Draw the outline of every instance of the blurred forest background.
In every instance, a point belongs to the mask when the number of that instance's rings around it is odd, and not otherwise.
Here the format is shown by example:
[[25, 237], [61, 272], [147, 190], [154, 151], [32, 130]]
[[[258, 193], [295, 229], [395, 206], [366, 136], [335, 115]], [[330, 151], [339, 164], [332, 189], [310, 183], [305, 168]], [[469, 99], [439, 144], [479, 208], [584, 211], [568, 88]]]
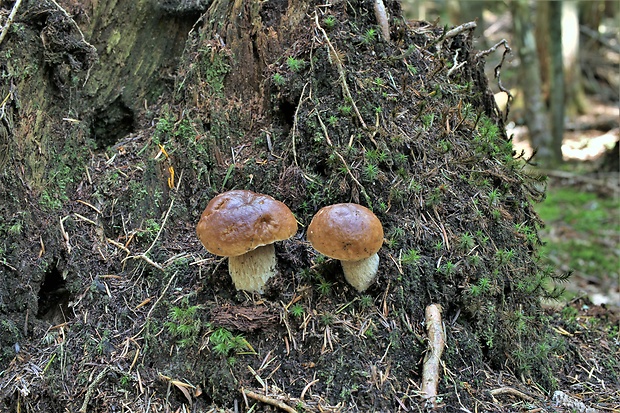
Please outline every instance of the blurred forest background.
[[498, 103], [507, 115], [507, 127], [517, 153], [536, 154], [532, 160], [532, 172], [548, 175], [546, 199], [537, 210], [547, 225], [542, 234], [546, 259], [560, 271], [572, 272], [565, 297], [570, 300], [586, 296], [595, 303], [620, 307], [620, 259], [619, 146], [620, 45], [619, 38], [620, 4], [617, 0], [573, 0], [551, 1], [529, 0], [403, 0], [403, 8], [408, 19], [432, 21], [451, 26], [477, 21], [474, 43], [479, 50], [487, 50], [506, 40], [511, 51], [500, 70], [496, 70], [505, 48], [503, 43], [488, 59], [486, 71]]

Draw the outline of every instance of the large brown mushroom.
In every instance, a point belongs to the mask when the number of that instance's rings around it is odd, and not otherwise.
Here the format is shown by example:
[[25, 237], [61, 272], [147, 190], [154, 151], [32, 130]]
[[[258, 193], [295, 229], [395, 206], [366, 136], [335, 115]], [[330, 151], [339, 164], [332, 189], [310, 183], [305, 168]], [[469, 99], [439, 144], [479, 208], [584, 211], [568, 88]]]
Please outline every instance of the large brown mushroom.
[[365, 291], [375, 279], [379, 264], [379, 259], [377, 252], [383, 244], [383, 229], [380, 221], [368, 208], [352, 203], [343, 203], [324, 207], [314, 216], [308, 228], [307, 238], [315, 249], [326, 256], [340, 260], [345, 278], [359, 292]]
[[288, 207], [270, 196], [246, 190], [234, 190], [217, 195], [211, 200], [202, 214], [196, 230], [199, 238], [206, 249], [213, 254], [229, 258], [229, 272], [236, 288], [245, 291], [262, 293], [265, 282], [276, 274], [276, 262], [274, 242], [291, 238], [297, 231], [297, 221]]

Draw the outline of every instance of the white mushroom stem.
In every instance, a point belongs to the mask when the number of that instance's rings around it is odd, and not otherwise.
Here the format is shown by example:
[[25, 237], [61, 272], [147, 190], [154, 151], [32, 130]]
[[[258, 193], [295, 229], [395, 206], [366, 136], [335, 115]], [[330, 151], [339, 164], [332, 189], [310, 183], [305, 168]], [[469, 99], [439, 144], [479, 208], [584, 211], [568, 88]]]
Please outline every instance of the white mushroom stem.
[[379, 264], [379, 258], [376, 253], [368, 258], [356, 261], [341, 261], [344, 275], [347, 282], [355, 288], [359, 292], [365, 291], [375, 280]]
[[442, 325], [441, 310], [441, 306], [436, 304], [430, 304], [425, 311], [425, 323], [428, 336], [429, 348], [424, 360], [422, 382], [422, 390], [423, 396], [427, 401], [427, 406], [434, 409], [437, 407], [436, 402], [437, 390], [439, 379], [439, 370], [441, 357], [445, 346], [445, 342], [444, 331]]
[[275, 249], [273, 244], [269, 244], [258, 248], [240, 256], [229, 257], [229, 272], [237, 290], [262, 293], [264, 286], [268, 280], [276, 274], [276, 262]]

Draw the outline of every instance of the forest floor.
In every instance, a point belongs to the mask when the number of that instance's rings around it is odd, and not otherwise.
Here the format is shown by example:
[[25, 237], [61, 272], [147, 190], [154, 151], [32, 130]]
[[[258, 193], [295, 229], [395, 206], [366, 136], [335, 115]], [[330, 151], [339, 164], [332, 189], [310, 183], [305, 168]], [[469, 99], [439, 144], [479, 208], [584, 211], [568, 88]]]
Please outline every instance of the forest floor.
[[[573, 273], [566, 283], [564, 300], [548, 304], [546, 308], [558, 332], [566, 337], [578, 354], [580, 361], [569, 374], [557, 374], [561, 389], [575, 398], [561, 409], [557, 403], [550, 407], [546, 402], [547, 398], [529, 399], [523, 395], [508, 390], [501, 406], [509, 411], [546, 411], [593, 412], [620, 411], [620, 390], [605, 383], [620, 375], [619, 354], [620, 334], [620, 234], [619, 171], [601, 171], [603, 159], [618, 140], [619, 128], [603, 131], [579, 127], [586, 124], [606, 123], [605, 119], [618, 119], [618, 105], [597, 104], [592, 113], [577, 118], [572, 125], [573, 130], [566, 131], [563, 147], [565, 164], [557, 170], [544, 170], [549, 177], [546, 199], [535, 208], [547, 225], [540, 233], [545, 244], [543, 250], [549, 263], [559, 270]], [[513, 128], [515, 150], [532, 153], [524, 127]], [[558, 400], [565, 396], [556, 392], [552, 397]], [[535, 393], [536, 385], [528, 388]]]
[[581, 297], [564, 304], [558, 303], [545, 309], [552, 319], [553, 328], [559, 333], [566, 337], [572, 350], [578, 355], [578, 361], [569, 371], [558, 372], [557, 377], [559, 390], [550, 395], [538, 387], [535, 383], [527, 382], [510, 374], [489, 370], [484, 372], [488, 389], [484, 394], [469, 394], [467, 399], [476, 401], [462, 406], [461, 412], [578, 412], [582, 413], [609, 412], [620, 412], [620, 391], [615, 384], [620, 373], [620, 333], [620, 310], [616, 307], [594, 305], [585, 297]]
[[[169, 149], [186, 136], [196, 148], [207, 134], [193, 134], [196, 125], [158, 109], [141, 123], [151, 125], [93, 156], [60, 225], [64, 242], [55, 246], [35, 237], [35, 251], [53, 257], [45, 272], [38, 296], [38, 314], [18, 314], [6, 330], [19, 337], [22, 328], [27, 339], [10, 341], [10, 360], [0, 375], [0, 410], [20, 412], [128, 412], [132, 411], [185, 412], [300, 412], [391, 411], [428, 411], [420, 392], [420, 372], [427, 341], [421, 319], [408, 318], [411, 311], [394, 312], [398, 298], [414, 308], [419, 303], [411, 288], [394, 291], [397, 261], [384, 259], [389, 269], [369, 296], [359, 296], [337, 280], [333, 263], [323, 261], [322, 275], [297, 271], [314, 259], [301, 237], [285, 243], [278, 253], [286, 271], [270, 285], [262, 299], [232, 291], [222, 260], [205, 254], [195, 237], [194, 221], [184, 209], [206, 198], [198, 189], [185, 199], [177, 195], [183, 175], [160, 182], [160, 178], [183, 158], [180, 149], [169, 158], [162, 143]], [[550, 303], [543, 308], [557, 342], [566, 339], [563, 355], [549, 352], [550, 342], [540, 342], [539, 351], [572, 360], [553, 375], [556, 391], [505, 368], [475, 362], [476, 344], [461, 323], [464, 317], [459, 307], [445, 317], [445, 332], [450, 335], [439, 382], [438, 412], [620, 412], [620, 310], [610, 301], [596, 300], [592, 290], [584, 288], [563, 302]], [[576, 272], [573, 280], [598, 286], [596, 292], [607, 297], [618, 285], [612, 257], [618, 257], [617, 186], [601, 185], [597, 175], [559, 171], [550, 182], [549, 201], [539, 206], [549, 225], [542, 235], [548, 242], [548, 257], [559, 270]], [[267, 133], [266, 140], [271, 156], [251, 145], [241, 144], [230, 168], [214, 168], [213, 187], [224, 189], [230, 176], [259, 190], [260, 173], [277, 172], [271, 144], [278, 155], [282, 146]], [[378, 67], [360, 62], [366, 77], [368, 94], [386, 100], [393, 96], [369, 91], [387, 89]], [[324, 108], [296, 110], [294, 116], [311, 120], [311, 113], [338, 113], [327, 102], [334, 84], [324, 82]], [[286, 198], [304, 200], [306, 186], [295, 189], [297, 182], [281, 179], [277, 186]], [[598, 255], [571, 261], [578, 246], [586, 245]], [[324, 72], [336, 77], [326, 49], [316, 49], [323, 54]], [[378, 121], [388, 106], [368, 105], [368, 110]], [[423, 148], [443, 162], [447, 154], [430, 144]], [[313, 151], [298, 147], [300, 165]], [[349, 117], [334, 117], [334, 126], [348, 126]], [[579, 227], [581, 215], [602, 217]], [[388, 185], [370, 185], [365, 186], [378, 192], [389, 192]], [[451, 203], [446, 203], [459, 219], [465, 213]], [[6, 258], [2, 265], [18, 274], [17, 269]], [[415, 203], [399, 211], [406, 219]], [[605, 243], [593, 241], [604, 230]], [[279, 102], [293, 120], [292, 108]], [[152, 214], [141, 220], [142, 210], [150, 210]], [[401, 241], [404, 249], [414, 234]], [[575, 242], [565, 247], [560, 245], [569, 238]], [[518, 345], [510, 334], [509, 346]], [[45, 310], [46, 299], [55, 304]], [[556, 194], [570, 194], [554, 201]], [[170, 192], [156, 191], [163, 185]], [[598, 193], [609, 186], [612, 192]], [[351, 173], [346, 164], [342, 174]], [[420, 161], [411, 166], [422, 169]]]

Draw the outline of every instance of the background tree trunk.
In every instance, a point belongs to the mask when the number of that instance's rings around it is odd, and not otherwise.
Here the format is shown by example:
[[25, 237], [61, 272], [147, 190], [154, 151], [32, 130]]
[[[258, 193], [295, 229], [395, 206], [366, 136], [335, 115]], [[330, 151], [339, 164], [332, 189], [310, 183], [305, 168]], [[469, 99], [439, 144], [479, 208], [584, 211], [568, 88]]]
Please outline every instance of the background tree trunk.
[[510, 4], [513, 17], [514, 34], [520, 62], [520, 88], [523, 93], [525, 119], [532, 145], [537, 151], [537, 158], [540, 163], [545, 164], [552, 162], [553, 156], [553, 143], [549, 126], [549, 121], [542, 91], [541, 69], [536, 50], [536, 41], [529, 0], [512, 0]]
[[564, 131], [565, 117], [565, 92], [566, 86], [564, 73], [566, 68], [563, 62], [563, 20], [562, 16], [563, 7], [562, 2], [556, 1], [548, 2], [549, 12], [549, 34], [550, 56], [549, 109], [551, 122], [552, 142], [551, 146], [553, 163], [558, 164], [562, 162], [562, 147]]
[[581, 74], [582, 70], [579, 49], [580, 49], [579, 8], [579, 1], [575, 0], [566, 0], [561, 2], [562, 29], [562, 49], [564, 69], [565, 87], [565, 108], [567, 114], [572, 116], [585, 113], [588, 105], [584, 90], [582, 76]]
[[550, 1], [542, 1], [535, 4], [536, 9], [535, 16], [535, 28], [536, 45], [538, 60], [540, 65], [541, 75], [542, 94], [545, 102], [548, 102], [550, 90], [551, 62], [550, 63], [551, 55], [550, 20]]

